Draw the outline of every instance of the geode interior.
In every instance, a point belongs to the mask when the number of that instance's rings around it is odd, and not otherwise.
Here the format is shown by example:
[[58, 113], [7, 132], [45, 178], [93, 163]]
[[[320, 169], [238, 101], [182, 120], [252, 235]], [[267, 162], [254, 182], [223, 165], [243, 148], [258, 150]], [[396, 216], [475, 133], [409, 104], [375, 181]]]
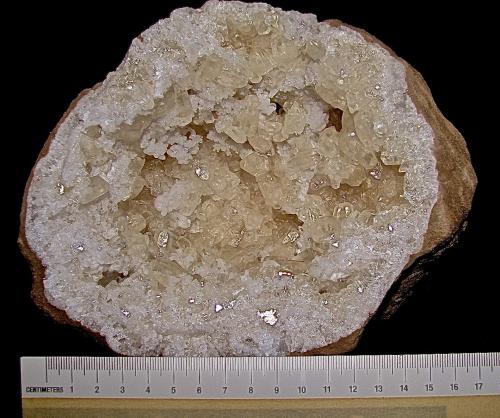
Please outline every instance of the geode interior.
[[121, 65], [104, 82], [81, 98], [59, 127], [47, 153], [37, 164], [27, 198], [26, 235], [29, 245], [45, 267], [45, 293], [50, 303], [89, 329], [104, 336], [112, 350], [129, 355], [278, 355], [305, 351], [330, 344], [360, 328], [376, 308], [411, 256], [420, 250], [438, 190], [432, 130], [407, 93], [404, 65], [377, 44], [368, 42], [352, 29], [317, 22], [315, 16], [283, 11], [264, 4], [210, 1], [198, 10], [180, 8], [136, 38]]

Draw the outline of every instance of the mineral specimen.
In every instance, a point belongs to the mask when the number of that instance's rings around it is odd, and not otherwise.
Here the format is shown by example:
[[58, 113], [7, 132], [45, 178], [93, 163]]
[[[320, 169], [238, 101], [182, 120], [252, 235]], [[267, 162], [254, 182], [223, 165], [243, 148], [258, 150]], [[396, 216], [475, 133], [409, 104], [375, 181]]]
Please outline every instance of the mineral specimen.
[[339, 352], [353, 347], [362, 327], [377, 309], [392, 283], [412, 261], [446, 241], [456, 231], [468, 211], [476, 180], [462, 138], [437, 110], [420, 75], [380, 43], [364, 33], [335, 21], [318, 23], [315, 17], [259, 4], [209, 1], [199, 10], [180, 8], [136, 38], [121, 65], [101, 84], [83, 93], [73, 104], [50, 137], [28, 183], [22, 217], [21, 246], [34, 267], [34, 299], [58, 319], [74, 322], [101, 336], [114, 351], [129, 355], [276, 355], [309, 352]]

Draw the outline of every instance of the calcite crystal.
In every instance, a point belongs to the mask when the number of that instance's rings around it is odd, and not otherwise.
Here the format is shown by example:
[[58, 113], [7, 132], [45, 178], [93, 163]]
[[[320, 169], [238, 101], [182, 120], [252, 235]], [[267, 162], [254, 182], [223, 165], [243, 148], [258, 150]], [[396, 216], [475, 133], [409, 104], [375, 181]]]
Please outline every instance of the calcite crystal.
[[[317, 23], [315, 16], [283, 11], [264, 4], [210, 1], [198, 10], [180, 8], [135, 38], [123, 62], [103, 83], [79, 96], [53, 133], [28, 182], [22, 219], [21, 244], [34, 266], [36, 300], [55, 316], [70, 320], [103, 337], [114, 351], [128, 355], [285, 355], [330, 347], [330, 353], [347, 349], [341, 342], [353, 340], [378, 307], [392, 284], [413, 259], [446, 240], [456, 230], [468, 209], [476, 181], [461, 137], [447, 135], [443, 120], [423, 86], [417, 96], [410, 93], [418, 84], [406, 64], [372, 38], [338, 22]], [[466, 178], [453, 181], [463, 184], [461, 208], [448, 224], [450, 192], [444, 189], [438, 151], [447, 147], [456, 151], [447, 161], [461, 161]], [[436, 207], [442, 208], [434, 222], [432, 216]]]

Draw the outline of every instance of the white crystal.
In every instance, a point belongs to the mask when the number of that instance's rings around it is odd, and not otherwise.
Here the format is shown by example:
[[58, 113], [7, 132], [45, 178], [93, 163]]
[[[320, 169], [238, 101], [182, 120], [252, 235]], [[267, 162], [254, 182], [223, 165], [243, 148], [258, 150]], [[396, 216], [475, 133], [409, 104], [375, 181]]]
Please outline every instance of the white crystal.
[[262, 318], [265, 323], [269, 325], [273, 326], [277, 323], [278, 319], [277, 314], [277, 310], [275, 309], [268, 309], [270, 310], [260, 311], [257, 312], [259, 317]]
[[195, 174], [201, 179], [206, 181], [207, 180], [209, 179], [209, 173], [205, 169], [198, 167], [195, 170]]
[[63, 195], [65, 192], [65, 188], [64, 184], [60, 183], [57, 183], [57, 187], [59, 195]]
[[298, 231], [294, 230], [291, 230], [293, 231], [288, 232], [286, 236], [283, 238], [282, 243], [285, 244], [292, 242], [292, 243], [296, 241], [299, 237], [300, 235]]
[[[420, 250], [438, 190], [431, 129], [408, 95], [405, 66], [376, 43], [368, 42], [347, 26], [333, 27], [317, 21], [314, 16], [279, 10], [259, 3], [209, 1], [198, 12], [184, 7], [150, 28], [134, 41], [123, 63], [106, 80], [78, 101], [57, 129], [47, 155], [39, 159], [27, 197], [26, 236], [30, 246], [46, 268], [44, 290], [50, 302], [67, 313], [69, 318], [104, 336], [114, 351], [127, 355], [285, 355], [292, 351], [306, 351], [341, 339], [363, 325], [412, 255]], [[92, 282], [112, 267], [127, 279], [104, 287]], [[363, 277], [362, 298], [357, 285], [351, 282], [353, 277]], [[50, 198], [63, 190], [65, 199]], [[264, 325], [276, 325], [279, 317], [279, 332]], [[327, 298], [319, 290], [331, 286]], [[131, 316], [123, 306], [135, 307]]]
[[161, 248], [165, 248], [167, 246], [169, 239], [170, 234], [166, 231], [161, 231], [158, 236], [157, 241], [157, 246]]

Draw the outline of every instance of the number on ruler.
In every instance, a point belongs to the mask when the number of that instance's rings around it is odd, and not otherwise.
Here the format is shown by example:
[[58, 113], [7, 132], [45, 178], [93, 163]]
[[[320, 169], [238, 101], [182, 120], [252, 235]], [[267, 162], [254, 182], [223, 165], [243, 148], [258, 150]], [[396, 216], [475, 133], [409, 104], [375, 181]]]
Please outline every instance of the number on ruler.
[[383, 386], [379, 384], [377, 385], [375, 385], [374, 388], [375, 392], [379, 393], [383, 392]]
[[426, 392], [430, 392], [434, 391], [434, 388], [432, 383], [428, 384], [425, 384], [425, 390]]
[[356, 393], [358, 392], [358, 388], [357, 385], [350, 385], [349, 388], [350, 393]]
[[408, 392], [408, 385], [404, 384], [406, 385], [400, 385], [400, 391], [403, 392]]
[[458, 391], [459, 389], [459, 385], [455, 383], [454, 384], [450, 384], [450, 390], [453, 391]]
[[475, 386], [475, 390], [477, 391], [481, 391], [483, 386], [483, 383], [481, 382], [477, 382], [473, 385]]
[[306, 386], [298, 386], [297, 389], [298, 389], [298, 393], [301, 394], [305, 394], [307, 391]]
[[329, 385], [325, 386], [323, 386], [324, 393], [331, 393], [331, 386]]

